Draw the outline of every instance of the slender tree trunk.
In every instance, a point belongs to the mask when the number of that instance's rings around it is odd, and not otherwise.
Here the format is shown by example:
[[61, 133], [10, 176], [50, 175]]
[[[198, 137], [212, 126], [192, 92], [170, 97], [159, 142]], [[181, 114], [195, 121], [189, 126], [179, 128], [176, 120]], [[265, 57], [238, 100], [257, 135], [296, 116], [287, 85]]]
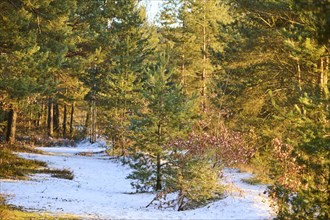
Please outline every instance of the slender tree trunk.
[[6, 142], [10, 144], [14, 144], [15, 142], [16, 129], [17, 111], [13, 108], [12, 107], [9, 111], [7, 122], [7, 129], [6, 138]]
[[301, 74], [301, 70], [299, 61], [297, 61], [297, 68], [298, 80], [298, 84], [299, 90], [301, 93], [302, 89], [302, 83]]
[[326, 106], [326, 110], [329, 111], [329, 90], [328, 83], [329, 67], [329, 56], [326, 56], [325, 59], [325, 66], [323, 82], [324, 86], [325, 100], [326, 100], [328, 104]]
[[28, 129], [26, 130], [31, 131], [32, 127], [32, 122], [33, 118], [31, 106], [29, 106], [28, 109], [29, 114], [28, 123]]
[[71, 109], [70, 120], [70, 137], [74, 136], [73, 135], [73, 128], [74, 114], [75, 106], [75, 102], [73, 101], [71, 105]]
[[63, 131], [63, 138], [66, 138], [67, 122], [67, 108], [66, 103], [64, 103], [63, 110], [63, 123], [62, 127]]
[[182, 54], [182, 64], [181, 68], [182, 82], [182, 86], [184, 90], [186, 86], [185, 71], [185, 56], [186, 55]]
[[121, 151], [122, 151], [121, 155], [124, 156], [125, 156], [126, 152], [125, 151], [125, 140], [124, 135], [120, 135], [120, 139]]
[[52, 100], [49, 100], [48, 103], [48, 107], [47, 122], [48, 136], [53, 137], [54, 133], [53, 122], [53, 104]]
[[38, 112], [37, 114], [36, 127], [39, 128], [40, 128], [41, 122], [42, 113], [43, 109], [43, 104], [41, 104], [41, 108]]
[[46, 113], [45, 115], [46, 108], [45, 108], [46, 106], [43, 100], [41, 103], [41, 109], [38, 114], [38, 127], [41, 127], [41, 125], [43, 129], [44, 128], [46, 123], [45, 117]]
[[58, 133], [59, 132], [60, 124], [59, 119], [60, 115], [59, 110], [59, 106], [57, 102], [53, 105], [54, 110], [53, 111], [53, 115], [54, 119], [53, 117], [54, 128], [54, 132]]
[[202, 90], [201, 94], [202, 98], [202, 111], [205, 112], [206, 110], [206, 73], [206, 48], [207, 44], [206, 39], [206, 7], [205, 9], [206, 0], [204, 0], [203, 13], [203, 64], [202, 81]]
[[326, 84], [327, 86], [328, 81], [329, 67], [329, 56], [326, 56], [325, 59], [325, 65], [324, 80], [324, 84]]
[[94, 143], [93, 140], [93, 126], [94, 122], [93, 107], [94, 109], [93, 100], [90, 106], [90, 112], [91, 122], [89, 126], [89, 133], [90, 143]]
[[[160, 157], [160, 153], [157, 153], [156, 164], [156, 189], [157, 191], [162, 189], [161, 182], [162, 182], [161, 165]], [[162, 127], [160, 122], [159, 121], [157, 128], [158, 126], [157, 130], [158, 140], [158, 146], [161, 146], [162, 131]]]
[[162, 189], [161, 182], [162, 182], [161, 173], [161, 164], [160, 159], [160, 155], [158, 152], [157, 157], [157, 161], [156, 170], [157, 168], [156, 177], [156, 189], [157, 191]]
[[322, 57], [320, 58], [319, 73], [319, 79], [320, 96], [323, 98], [328, 99], [329, 93], [329, 89], [327, 83], [328, 85], [328, 66], [329, 58], [327, 57]]
[[91, 132], [90, 141], [91, 143], [95, 143], [96, 141], [96, 126], [97, 122], [96, 115], [97, 114], [96, 109], [95, 100], [92, 100], [91, 111]]
[[97, 108], [95, 104], [95, 100], [94, 103], [94, 116], [93, 131], [93, 141], [96, 142], [97, 134]]
[[91, 108], [92, 110], [91, 104], [88, 111], [87, 111], [85, 123], [85, 135], [86, 137], [90, 137], [90, 133], [91, 117]]
[[[185, 66], [185, 47], [184, 43], [180, 43], [182, 44], [182, 49], [181, 47], [182, 53], [182, 61], [181, 70], [182, 80], [182, 84], [183, 92], [187, 92], [186, 84], [187, 84]], [[185, 31], [185, 22], [183, 21], [181, 36], [182, 38], [182, 42], [184, 41]]]

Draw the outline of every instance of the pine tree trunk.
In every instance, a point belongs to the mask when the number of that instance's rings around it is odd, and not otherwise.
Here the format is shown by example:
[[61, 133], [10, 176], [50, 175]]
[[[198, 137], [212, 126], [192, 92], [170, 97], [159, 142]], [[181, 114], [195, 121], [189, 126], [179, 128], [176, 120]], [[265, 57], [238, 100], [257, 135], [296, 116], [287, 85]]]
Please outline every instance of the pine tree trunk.
[[[187, 90], [186, 86], [187, 82], [185, 74], [186, 74], [185, 67], [185, 53], [184, 51], [185, 47], [184, 43], [180, 43], [182, 44], [182, 49], [181, 47], [182, 53], [182, 64], [181, 68], [182, 82], [182, 87], [184, 92], [185, 92], [186, 94]], [[181, 38], [184, 39], [185, 28], [185, 24], [183, 20], [182, 31], [181, 35], [182, 34]]]
[[122, 111], [120, 115], [121, 115], [120, 118], [120, 126], [121, 126], [119, 138], [120, 138], [120, 142], [122, 154], [123, 157], [125, 154], [125, 138], [123, 129], [126, 129], [124, 128], [124, 124], [125, 116], [126, 109], [124, 106], [124, 109]]
[[120, 137], [120, 139], [121, 151], [122, 151], [121, 155], [124, 156], [125, 156], [126, 152], [125, 151], [125, 140], [122, 134]]
[[97, 140], [97, 108], [94, 102], [95, 107], [94, 110], [94, 119], [95, 117], [94, 122], [94, 142], [98, 141]]
[[185, 57], [183, 53], [182, 58], [182, 64], [181, 68], [182, 82], [182, 86], [185, 91], [186, 84], [185, 73]]
[[85, 123], [85, 135], [86, 137], [90, 137], [90, 132], [91, 116], [91, 105], [88, 111], [87, 111]]
[[67, 108], [66, 103], [64, 103], [63, 112], [63, 123], [62, 127], [63, 131], [63, 138], [66, 138], [67, 122]]
[[324, 59], [324, 63], [323, 80], [323, 87], [325, 98], [326, 99], [330, 98], [329, 97], [328, 79], [329, 69], [329, 56], [326, 56]]
[[90, 124], [88, 128], [89, 128], [89, 135], [90, 143], [94, 143], [93, 140], [93, 128], [94, 120], [93, 109], [94, 105], [93, 107], [93, 101], [90, 106], [90, 115], [91, 119], [90, 120]]
[[322, 57], [320, 58], [319, 73], [319, 81], [320, 97], [327, 99], [328, 99], [329, 93], [329, 89], [327, 83], [328, 85], [328, 66], [329, 58], [327, 57]]
[[74, 136], [73, 135], [73, 128], [74, 114], [75, 106], [75, 102], [73, 101], [71, 105], [71, 109], [70, 122], [70, 137]]
[[160, 155], [158, 152], [157, 157], [157, 161], [156, 170], [157, 168], [156, 177], [156, 191], [158, 191], [162, 189], [161, 182], [162, 181], [161, 176], [161, 164], [160, 159]]
[[297, 69], [298, 79], [298, 83], [299, 91], [301, 92], [302, 91], [302, 87], [301, 74], [301, 70], [299, 61], [297, 61]]
[[[161, 154], [157, 153], [157, 156], [156, 161], [157, 159], [156, 166], [156, 189], [157, 191], [162, 189], [161, 182], [162, 182], [161, 173], [161, 166], [160, 155]], [[158, 146], [161, 146], [162, 131], [162, 127], [160, 122], [159, 121], [157, 128], [158, 126], [157, 130], [158, 142]]]
[[91, 111], [91, 120], [92, 118], [91, 125], [91, 132], [90, 141], [91, 143], [95, 143], [96, 141], [96, 126], [97, 122], [96, 115], [97, 114], [96, 109], [95, 100], [92, 100]]
[[60, 124], [59, 119], [60, 114], [59, 111], [59, 106], [57, 102], [53, 105], [54, 111], [53, 110], [53, 115], [54, 119], [53, 117], [54, 128], [54, 132], [58, 133], [59, 131]]
[[36, 127], [39, 128], [40, 128], [42, 115], [43, 107], [43, 103], [40, 112], [39, 110], [37, 114]]
[[9, 110], [8, 118], [7, 123], [7, 129], [6, 138], [6, 142], [10, 144], [14, 144], [15, 143], [16, 127], [17, 113], [13, 108]]
[[49, 100], [48, 103], [48, 107], [47, 122], [48, 136], [53, 137], [54, 132], [53, 125], [53, 104], [52, 100]]
[[32, 119], [33, 121], [32, 110], [30, 106], [28, 112], [29, 112], [28, 125], [28, 129], [26, 130], [31, 131], [32, 127]]
[[45, 109], [46, 105], [45, 105], [44, 101], [42, 101], [41, 106], [41, 108], [39, 112], [38, 113], [38, 118], [37, 127], [41, 127], [41, 125], [43, 129], [44, 128], [46, 123], [45, 117], [46, 113], [45, 115]]
[[206, 9], [205, 7], [206, 1], [204, 0], [203, 13], [203, 64], [202, 81], [202, 111], [205, 112], [206, 110], [206, 48], [207, 44], [206, 39]]

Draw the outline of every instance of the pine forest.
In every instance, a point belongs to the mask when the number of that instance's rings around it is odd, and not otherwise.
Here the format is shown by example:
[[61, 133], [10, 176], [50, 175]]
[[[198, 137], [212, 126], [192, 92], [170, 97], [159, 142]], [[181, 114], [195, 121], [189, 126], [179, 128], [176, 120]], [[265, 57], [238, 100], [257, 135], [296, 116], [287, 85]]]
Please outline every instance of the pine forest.
[[[221, 183], [229, 169], [252, 173], [244, 182], [251, 186], [262, 184], [266, 186], [265, 193], [274, 212], [269, 218], [280, 219], [329, 219], [330, 135], [330, 82], [329, 78], [330, 50], [330, 0], [157, 0], [160, 8], [154, 21], [148, 20], [148, 9], [142, 0], [0, 0], [0, 219], [39, 219], [41, 210], [25, 209], [8, 198], [6, 185], [8, 180], [24, 181], [45, 175], [74, 181], [77, 175], [68, 165], [60, 169], [53, 168], [49, 162], [38, 158], [52, 155], [46, 149], [78, 149], [81, 143], [90, 146], [102, 145], [104, 161], [109, 161], [130, 170], [125, 177], [134, 191], [126, 194], [153, 195], [144, 205], [148, 208], [157, 203], [157, 209], [168, 208], [183, 212], [199, 209], [227, 197], [228, 187]], [[100, 152], [84, 151], [73, 155], [71, 161], [85, 158], [85, 165], [92, 169], [92, 158], [100, 160]], [[111, 172], [112, 166], [103, 164], [101, 170], [109, 171], [108, 175], [99, 173], [98, 182], [107, 185], [107, 179], [117, 179]], [[206, 211], [202, 219], [226, 219], [230, 217], [208, 216]], [[42, 219], [58, 219], [51, 212], [42, 215]], [[103, 217], [99, 219], [127, 219], [124, 215]], [[86, 218], [69, 215], [70, 219]], [[165, 217], [147, 216], [154, 219]], [[101, 172], [96, 168], [90, 172]]]

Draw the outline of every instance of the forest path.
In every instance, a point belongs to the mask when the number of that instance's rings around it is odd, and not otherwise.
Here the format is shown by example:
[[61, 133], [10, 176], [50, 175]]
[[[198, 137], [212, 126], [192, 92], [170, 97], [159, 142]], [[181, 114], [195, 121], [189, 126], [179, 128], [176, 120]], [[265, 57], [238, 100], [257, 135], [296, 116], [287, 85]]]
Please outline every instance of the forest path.
[[[269, 219], [273, 217], [272, 209], [269, 206], [269, 200], [264, 193], [266, 186], [262, 185], [259, 186], [249, 185], [241, 181], [242, 178], [247, 178], [252, 175], [245, 173], [241, 173], [234, 169], [225, 169], [223, 183], [228, 185], [228, 196], [221, 200], [211, 203], [206, 206], [193, 210], [179, 212], [172, 209], [161, 210], [154, 206], [145, 208], [148, 203], [153, 199], [155, 195], [151, 193], [131, 194], [135, 191], [130, 187], [130, 180], [125, 178], [131, 171], [129, 167], [123, 166], [120, 162], [112, 160], [104, 153], [104, 148], [86, 143], [82, 143], [76, 147], [61, 147], [39, 148], [49, 153], [48, 155], [23, 153], [19, 155], [25, 158], [41, 160], [47, 162], [51, 168], [70, 169], [74, 174], [74, 180], [69, 180], [54, 178], [47, 174], [38, 174], [31, 176], [31, 180], [27, 181], [19, 181], [1, 180], [0, 185], [0, 192], [9, 195], [8, 203], [18, 206], [23, 207], [27, 210], [42, 212], [68, 213], [82, 216], [83, 219], [91, 218], [96, 219]], [[93, 156], [81, 156], [80, 153], [86, 153]]]

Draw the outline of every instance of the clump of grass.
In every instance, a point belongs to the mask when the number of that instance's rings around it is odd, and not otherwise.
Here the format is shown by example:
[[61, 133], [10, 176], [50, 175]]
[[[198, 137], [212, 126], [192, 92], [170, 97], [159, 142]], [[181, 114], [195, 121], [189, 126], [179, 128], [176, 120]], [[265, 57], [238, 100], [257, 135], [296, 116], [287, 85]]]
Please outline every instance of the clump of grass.
[[24, 211], [16, 207], [11, 206], [6, 204], [6, 201], [5, 196], [0, 194], [0, 218], [1, 220], [5, 220], [22, 219], [22, 220], [29, 219], [38, 219], [57, 220], [66, 219], [66, 220], [70, 219], [74, 220], [79, 218], [78, 216], [62, 214], [61, 215], [57, 215], [50, 213], [30, 212]]
[[9, 218], [8, 205], [7, 207], [6, 202], [4, 196], [3, 197], [0, 193], [0, 219], [5, 219]]
[[242, 181], [248, 184], [253, 185], [257, 185], [265, 183], [259, 178], [257, 177], [252, 177], [250, 178], [246, 178], [242, 179]]
[[273, 182], [269, 177], [267, 174], [267, 172], [261, 168], [258, 168], [252, 165], [244, 164], [237, 164], [235, 167], [241, 171], [239, 172], [245, 172], [253, 174], [254, 175], [250, 178], [246, 178], [241, 180], [244, 182], [252, 185], [265, 184], [272, 184]]
[[[63, 170], [57, 169], [51, 169], [47, 168], [47, 163], [42, 161], [34, 160], [30, 160], [22, 158], [12, 152], [12, 150], [23, 152], [29, 152], [36, 153], [39, 151], [34, 151], [33, 148], [27, 147], [26, 148], [18, 145], [15, 147], [10, 146], [10, 149], [3, 145], [0, 145], [0, 179], [8, 178], [9, 179], [27, 179], [28, 174], [37, 173], [47, 173], [54, 177], [72, 180], [74, 178], [73, 174], [70, 170], [64, 169]], [[23, 211], [18, 208], [7, 205], [6, 202], [5, 196], [0, 194], [0, 219], [38, 219], [47, 219], [51, 220], [60, 219], [79, 219], [78, 217], [69, 215], [60, 215], [60, 216], [49, 213], [41, 213], [29, 212]]]
[[53, 177], [71, 180], [75, 177], [70, 170], [66, 169], [53, 169], [47, 168], [47, 163], [42, 161], [34, 160], [30, 160], [22, 158], [13, 153], [7, 148], [0, 148], [0, 179], [8, 178], [9, 179], [27, 179], [27, 175], [35, 173], [45, 173], [49, 174]]
[[47, 163], [41, 161], [33, 160], [29, 160], [22, 158], [21, 158], [15, 154], [12, 153], [10, 149], [4, 148], [0, 148], [0, 178], [21, 179], [26, 179], [26, 175], [32, 173], [36, 170], [45, 167], [47, 167]]
[[65, 179], [72, 180], [73, 180], [74, 176], [72, 172], [73, 171], [71, 171], [67, 169], [41, 169], [43, 170], [39, 170], [38, 173], [42, 173], [51, 174], [52, 177]]
[[79, 152], [81, 153], [77, 153], [76, 155], [89, 157], [93, 156], [93, 152]]
[[41, 154], [42, 152], [31, 145], [19, 142], [14, 143], [16, 144], [1, 146], [0, 147], [5, 148], [7, 148], [14, 152], [18, 152], [33, 153], [39, 153]]

